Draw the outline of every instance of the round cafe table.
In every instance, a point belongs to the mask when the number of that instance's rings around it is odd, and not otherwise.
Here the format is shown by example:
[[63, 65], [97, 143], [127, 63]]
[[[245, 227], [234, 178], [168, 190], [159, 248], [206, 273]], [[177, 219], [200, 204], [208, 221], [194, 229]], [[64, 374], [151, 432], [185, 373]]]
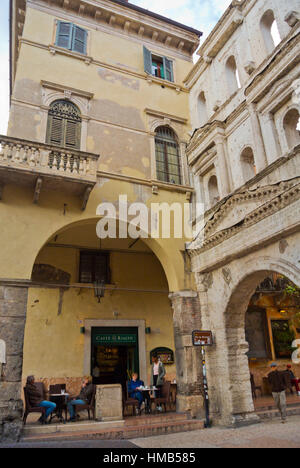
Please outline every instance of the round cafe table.
[[59, 421], [61, 423], [66, 424], [66, 420], [63, 416], [63, 410], [65, 409], [69, 395], [68, 393], [63, 393], [65, 394], [51, 394], [49, 398], [52, 402], [56, 404], [56, 408], [54, 412], [52, 413], [51, 417], [50, 422], [56, 417]]
[[[155, 391], [158, 390], [156, 387], [141, 387], [136, 390], [142, 391], [141, 392], [146, 394], [150, 396], [149, 397], [145, 399], [146, 403], [146, 409], [149, 415], [150, 413], [151, 415], [151, 398], [150, 393]], [[150, 403], [150, 407], [149, 405]]]

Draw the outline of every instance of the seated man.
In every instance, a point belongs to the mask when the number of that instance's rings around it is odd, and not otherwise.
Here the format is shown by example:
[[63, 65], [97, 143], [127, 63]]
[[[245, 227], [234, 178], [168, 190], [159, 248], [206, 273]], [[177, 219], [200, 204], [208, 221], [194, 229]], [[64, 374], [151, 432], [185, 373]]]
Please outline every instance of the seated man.
[[77, 421], [76, 414], [76, 408], [74, 408], [78, 405], [89, 405], [91, 401], [94, 389], [92, 382], [92, 379], [89, 377], [85, 377], [82, 381], [82, 386], [80, 394], [69, 402], [67, 406], [70, 416], [70, 422], [74, 422]]
[[41, 407], [46, 408], [46, 413], [40, 417], [38, 421], [42, 424], [46, 424], [47, 420], [50, 415], [56, 408], [56, 404], [53, 402], [43, 400], [43, 396], [35, 385], [35, 376], [28, 376], [26, 384], [26, 391], [29, 402], [32, 407]]
[[292, 370], [292, 366], [291, 365], [287, 365], [287, 371], [290, 376], [292, 385], [295, 386], [298, 396], [300, 396], [300, 389], [299, 387], [300, 379], [297, 379], [294, 374]]
[[129, 397], [138, 400], [139, 404], [139, 413], [143, 408], [143, 406], [145, 399], [147, 403], [146, 409], [148, 413], [150, 410], [150, 394], [147, 392], [142, 392], [139, 388], [144, 387], [144, 383], [143, 381], [138, 379], [138, 375], [139, 374], [135, 373], [132, 376], [132, 381], [131, 379], [128, 383], [128, 393]]

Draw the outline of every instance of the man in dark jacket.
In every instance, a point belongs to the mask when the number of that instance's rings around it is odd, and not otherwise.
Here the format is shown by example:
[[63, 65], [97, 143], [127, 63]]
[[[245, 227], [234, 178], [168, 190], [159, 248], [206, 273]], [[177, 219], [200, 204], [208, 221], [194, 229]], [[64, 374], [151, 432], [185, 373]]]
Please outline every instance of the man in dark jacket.
[[75, 422], [77, 421], [76, 414], [76, 406], [79, 405], [89, 405], [91, 401], [94, 389], [94, 387], [92, 383], [91, 378], [87, 377], [83, 379], [82, 383], [82, 387], [79, 395], [69, 402], [67, 406], [68, 406], [68, 410], [70, 415], [70, 422]]
[[278, 367], [276, 363], [271, 364], [272, 371], [268, 375], [268, 380], [272, 390], [272, 394], [275, 401], [276, 405], [279, 410], [281, 415], [282, 423], [286, 423], [286, 390], [287, 386], [285, 377], [283, 372], [278, 371]]
[[29, 403], [31, 407], [42, 407], [46, 409], [45, 416], [41, 416], [39, 420], [40, 423], [43, 424], [47, 423], [47, 420], [50, 415], [56, 408], [56, 404], [52, 402], [44, 400], [42, 395], [38, 389], [35, 384], [35, 376], [28, 376], [26, 384], [26, 392]]

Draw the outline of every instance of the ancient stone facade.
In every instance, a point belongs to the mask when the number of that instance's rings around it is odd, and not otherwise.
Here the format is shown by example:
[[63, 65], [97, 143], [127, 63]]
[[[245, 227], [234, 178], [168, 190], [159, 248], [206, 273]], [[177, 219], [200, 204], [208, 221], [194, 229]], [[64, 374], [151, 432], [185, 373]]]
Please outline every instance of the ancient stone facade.
[[8, 285], [0, 285], [0, 303], [1, 337], [5, 338], [6, 350], [5, 364], [3, 368], [0, 383], [0, 440], [17, 440], [20, 438], [22, 425], [21, 420], [23, 412], [23, 403], [21, 399], [21, 388], [22, 370], [23, 354], [24, 334], [27, 306], [28, 287], [24, 286]]
[[[299, 259], [299, 213], [300, 183], [299, 172], [300, 154], [299, 117], [300, 104], [297, 91], [299, 83], [299, 2], [247, 0], [232, 3], [199, 51], [200, 59], [185, 82], [189, 88], [194, 135], [187, 150], [196, 192], [196, 201], [204, 206], [204, 220], [195, 240], [187, 246], [197, 282], [202, 326], [213, 331], [215, 344], [208, 352], [208, 378], [213, 419], [227, 425], [248, 424], [257, 421], [253, 406], [247, 353], [249, 346], [245, 338], [245, 317], [249, 302], [258, 285], [273, 271], [283, 275], [299, 286], [300, 282]], [[195, 218], [201, 214], [199, 208], [194, 209]]]

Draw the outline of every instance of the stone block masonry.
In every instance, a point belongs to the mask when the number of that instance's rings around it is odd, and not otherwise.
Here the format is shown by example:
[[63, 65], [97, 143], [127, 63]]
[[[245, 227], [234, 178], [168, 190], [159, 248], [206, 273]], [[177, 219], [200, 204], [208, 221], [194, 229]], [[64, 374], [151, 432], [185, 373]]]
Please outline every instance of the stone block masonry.
[[23, 403], [21, 399], [21, 386], [23, 355], [24, 332], [25, 328], [26, 315], [28, 291], [27, 287], [21, 286], [10, 286], [2, 285], [0, 288], [0, 339], [4, 339], [6, 346], [6, 363], [3, 367], [0, 385], [0, 441], [19, 440], [21, 434], [22, 426]]

